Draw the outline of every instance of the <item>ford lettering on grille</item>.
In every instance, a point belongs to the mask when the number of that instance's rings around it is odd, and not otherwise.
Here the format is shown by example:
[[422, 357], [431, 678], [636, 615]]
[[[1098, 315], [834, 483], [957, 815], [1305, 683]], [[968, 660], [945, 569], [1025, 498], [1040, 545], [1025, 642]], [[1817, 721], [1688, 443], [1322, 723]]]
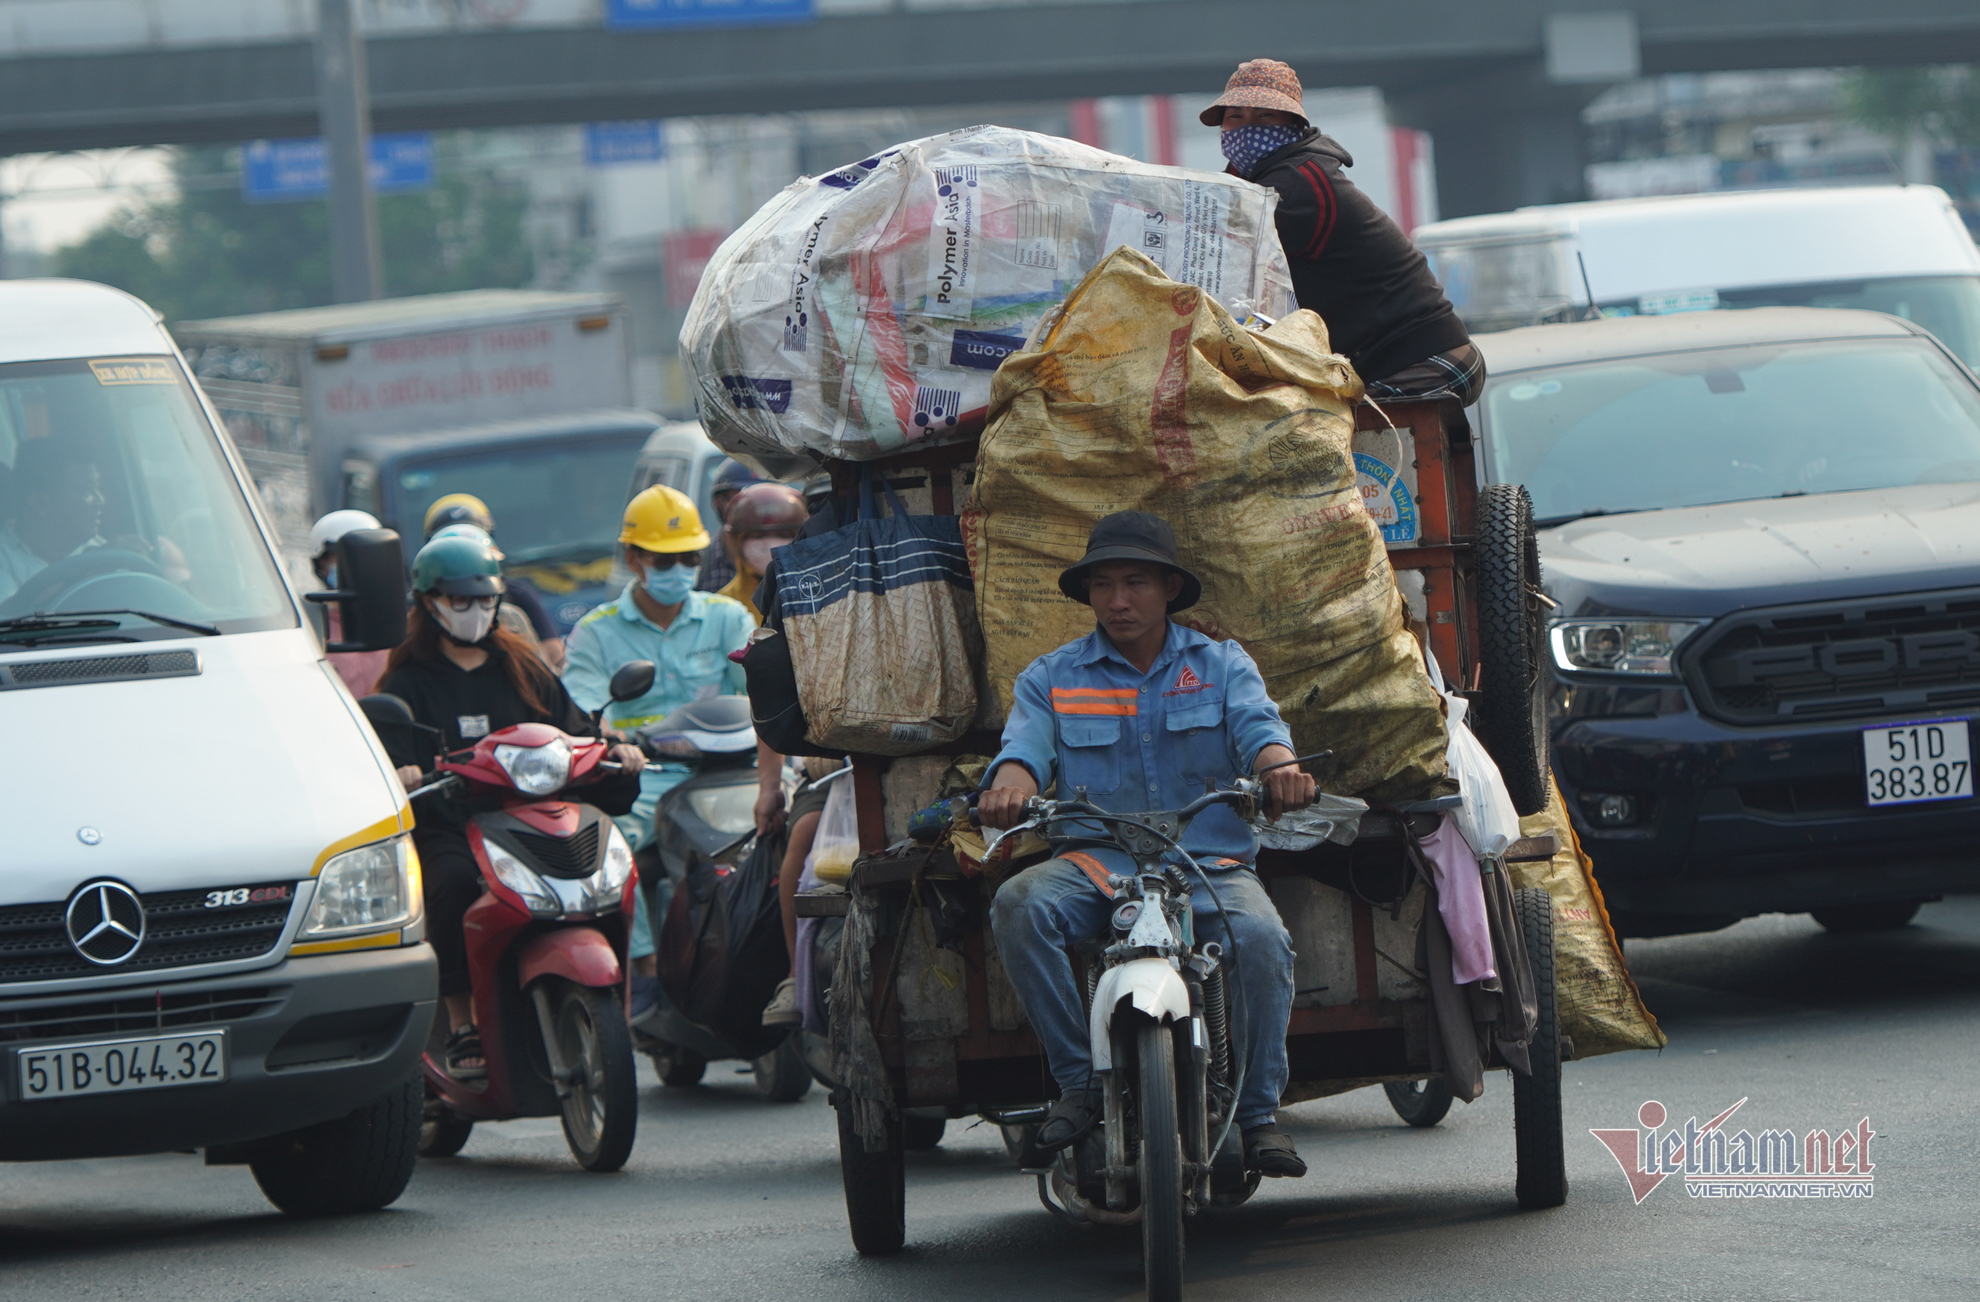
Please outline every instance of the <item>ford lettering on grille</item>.
[[1951, 709], [1980, 705], [1980, 590], [1962, 590], [1859, 601], [1825, 603], [1742, 612], [1714, 623], [1682, 657], [1683, 669], [1703, 712], [1729, 722], [1754, 724], [1792, 720], [1868, 718], [1900, 711]]

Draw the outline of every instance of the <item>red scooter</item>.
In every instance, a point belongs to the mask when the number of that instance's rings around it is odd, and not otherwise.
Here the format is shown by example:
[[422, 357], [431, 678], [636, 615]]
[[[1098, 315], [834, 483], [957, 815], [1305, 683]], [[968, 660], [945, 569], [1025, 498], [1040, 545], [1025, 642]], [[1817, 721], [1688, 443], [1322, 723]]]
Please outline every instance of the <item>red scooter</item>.
[[[624, 1165], [634, 1144], [638, 1105], [633, 1051], [627, 1022], [625, 976], [635, 878], [631, 850], [608, 815], [567, 797], [618, 768], [601, 740], [573, 737], [545, 724], [522, 724], [493, 733], [436, 763], [436, 778], [411, 793], [414, 798], [461, 787], [502, 796], [502, 808], [473, 815], [466, 832], [486, 890], [464, 916], [473, 1008], [486, 1066], [485, 1080], [462, 1081], [446, 1072], [446, 1018], [436, 1018], [423, 1061], [427, 1100], [420, 1154], [450, 1157], [465, 1144], [476, 1121], [560, 1114], [568, 1147], [584, 1169], [609, 1173]], [[398, 698], [373, 696], [361, 703], [375, 726], [419, 726]], [[640, 661], [622, 668], [611, 684], [614, 699], [634, 699], [650, 689], [652, 665]]]

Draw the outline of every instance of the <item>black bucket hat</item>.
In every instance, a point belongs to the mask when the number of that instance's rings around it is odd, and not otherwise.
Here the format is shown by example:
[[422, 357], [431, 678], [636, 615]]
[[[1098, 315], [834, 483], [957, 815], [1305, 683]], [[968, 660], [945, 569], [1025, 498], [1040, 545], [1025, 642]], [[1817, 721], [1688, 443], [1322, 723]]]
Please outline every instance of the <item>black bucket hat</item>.
[[1093, 566], [1110, 561], [1140, 561], [1158, 564], [1183, 576], [1183, 589], [1167, 608], [1170, 614], [1192, 607], [1201, 597], [1201, 581], [1178, 562], [1175, 535], [1169, 523], [1148, 512], [1128, 511], [1111, 514], [1098, 522], [1090, 533], [1086, 552], [1080, 561], [1062, 571], [1058, 581], [1061, 592], [1071, 600], [1090, 605], [1086, 591], [1086, 579]]

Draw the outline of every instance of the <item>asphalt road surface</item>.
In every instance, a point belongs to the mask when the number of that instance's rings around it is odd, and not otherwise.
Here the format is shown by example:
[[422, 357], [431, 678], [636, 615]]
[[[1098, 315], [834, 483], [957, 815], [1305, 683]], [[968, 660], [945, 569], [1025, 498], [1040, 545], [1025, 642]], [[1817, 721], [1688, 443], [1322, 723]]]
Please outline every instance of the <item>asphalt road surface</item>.
[[[1511, 1096], [1504, 1075], [1488, 1076], [1486, 1096], [1427, 1132], [1403, 1127], [1375, 1089], [1297, 1106], [1283, 1114], [1313, 1170], [1304, 1181], [1269, 1181], [1252, 1202], [1192, 1231], [1190, 1299], [1777, 1299], [1972, 1299], [1980, 1289], [1975, 1084], [1980, 1072], [1980, 899], [1929, 905], [1915, 927], [1875, 937], [1830, 937], [1805, 917], [1762, 917], [1715, 935], [1628, 942], [1629, 959], [1670, 1036], [1669, 1048], [1567, 1065], [1569, 1203], [1556, 1211], [1521, 1213], [1513, 1203]], [[269, 1209], [242, 1168], [206, 1168], [192, 1155], [17, 1166], [0, 1171], [0, 1295], [10, 1299], [507, 1299], [932, 1300], [1134, 1299], [1140, 1296], [1138, 1233], [1065, 1227], [1038, 1206], [1032, 1181], [1012, 1171], [993, 1128], [954, 1121], [940, 1150], [908, 1159], [909, 1250], [889, 1260], [858, 1259], [845, 1232], [831, 1111], [818, 1090], [796, 1105], [765, 1104], [730, 1064], [717, 1064], [702, 1089], [673, 1092], [645, 1079], [639, 1144], [625, 1173], [589, 1176], [570, 1165], [554, 1120], [480, 1127], [460, 1158], [423, 1163], [404, 1199], [383, 1213], [324, 1223], [291, 1222]], [[1632, 1126], [1645, 1099], [1662, 1101], [1674, 1121], [1711, 1118], [1744, 1097], [1743, 1127], [1838, 1130], [1871, 1120], [1873, 1200], [1704, 1200], [1673, 1179], [1636, 1205], [1618, 1164], [1587, 1130]]]

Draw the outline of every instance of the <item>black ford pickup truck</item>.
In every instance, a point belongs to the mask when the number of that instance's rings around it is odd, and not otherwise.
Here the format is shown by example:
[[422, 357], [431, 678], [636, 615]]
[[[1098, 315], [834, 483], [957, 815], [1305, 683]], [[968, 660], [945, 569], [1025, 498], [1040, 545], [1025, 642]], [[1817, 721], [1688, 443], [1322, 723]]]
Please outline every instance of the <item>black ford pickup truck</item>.
[[1926, 899], [1980, 889], [1980, 804], [1974, 798], [1972, 717], [1980, 710], [1980, 383], [1929, 334], [1897, 316], [1811, 309], [1760, 309], [1542, 326], [1479, 336], [1493, 378], [1477, 409], [1487, 481], [1524, 483], [1532, 493], [1551, 619], [1545, 661], [1553, 677], [1550, 713], [1555, 778], [1599, 874], [1619, 932], [1638, 936], [1709, 930], [1761, 912], [1809, 912], [1833, 931], [1902, 927]]

